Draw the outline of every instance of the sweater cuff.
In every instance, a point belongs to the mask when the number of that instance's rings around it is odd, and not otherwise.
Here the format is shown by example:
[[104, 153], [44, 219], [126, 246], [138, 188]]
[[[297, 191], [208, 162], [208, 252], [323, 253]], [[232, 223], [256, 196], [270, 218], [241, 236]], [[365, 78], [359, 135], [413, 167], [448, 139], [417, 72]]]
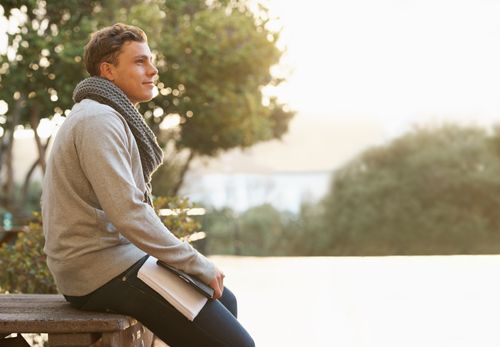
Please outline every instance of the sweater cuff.
[[196, 274], [199, 278], [201, 280], [205, 283], [207, 284], [215, 278], [216, 274], [216, 268], [215, 264], [203, 255], [201, 253], [197, 252], [197, 257], [196, 261], [198, 269], [195, 270], [198, 270]]

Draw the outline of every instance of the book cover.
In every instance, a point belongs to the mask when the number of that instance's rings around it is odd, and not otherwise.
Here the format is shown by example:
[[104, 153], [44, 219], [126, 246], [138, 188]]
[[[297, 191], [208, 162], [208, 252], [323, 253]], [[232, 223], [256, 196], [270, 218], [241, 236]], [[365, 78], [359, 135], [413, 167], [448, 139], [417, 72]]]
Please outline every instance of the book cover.
[[157, 264], [163, 267], [172, 272], [194, 288], [196, 290], [209, 299], [213, 298], [214, 293], [214, 289], [204, 283], [195, 276], [186, 273], [159, 260], [158, 259]]

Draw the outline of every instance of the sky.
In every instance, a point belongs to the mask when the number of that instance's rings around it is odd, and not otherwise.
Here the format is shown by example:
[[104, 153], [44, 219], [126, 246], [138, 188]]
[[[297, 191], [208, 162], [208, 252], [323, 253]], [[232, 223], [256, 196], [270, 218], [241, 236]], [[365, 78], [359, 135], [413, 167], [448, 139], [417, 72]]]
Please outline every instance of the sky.
[[285, 84], [275, 92], [298, 112], [298, 117], [319, 117], [337, 121], [356, 118], [383, 122], [386, 128], [401, 132], [414, 123], [446, 120], [485, 124], [500, 119], [500, 20], [500, 2], [491, 0], [397, 0], [301, 1], [269, 0], [265, 2], [283, 27], [280, 45], [288, 47], [283, 62], [292, 73]]

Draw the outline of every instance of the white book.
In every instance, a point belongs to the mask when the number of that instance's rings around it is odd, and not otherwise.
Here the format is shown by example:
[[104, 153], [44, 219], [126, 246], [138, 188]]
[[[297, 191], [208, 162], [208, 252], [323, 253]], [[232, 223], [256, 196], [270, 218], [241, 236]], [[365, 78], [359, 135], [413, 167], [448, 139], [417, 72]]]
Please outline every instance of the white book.
[[197, 316], [206, 303], [208, 299], [180, 278], [173, 273], [157, 264], [157, 259], [149, 255], [147, 260], [143, 265], [138, 272], [137, 277], [157, 292], [188, 319], [191, 321]]

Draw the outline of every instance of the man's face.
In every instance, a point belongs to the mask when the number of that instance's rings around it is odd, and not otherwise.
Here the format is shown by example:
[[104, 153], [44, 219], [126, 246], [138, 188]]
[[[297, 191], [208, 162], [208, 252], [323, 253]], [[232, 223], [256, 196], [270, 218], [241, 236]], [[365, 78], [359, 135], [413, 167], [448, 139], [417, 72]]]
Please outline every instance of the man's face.
[[127, 95], [131, 102], [135, 105], [141, 102], [152, 100], [153, 96], [154, 80], [158, 72], [152, 61], [152, 55], [147, 42], [128, 41], [124, 43], [117, 58], [117, 64], [113, 65], [108, 63], [102, 63], [107, 65], [101, 68], [101, 75], [116, 84]]

